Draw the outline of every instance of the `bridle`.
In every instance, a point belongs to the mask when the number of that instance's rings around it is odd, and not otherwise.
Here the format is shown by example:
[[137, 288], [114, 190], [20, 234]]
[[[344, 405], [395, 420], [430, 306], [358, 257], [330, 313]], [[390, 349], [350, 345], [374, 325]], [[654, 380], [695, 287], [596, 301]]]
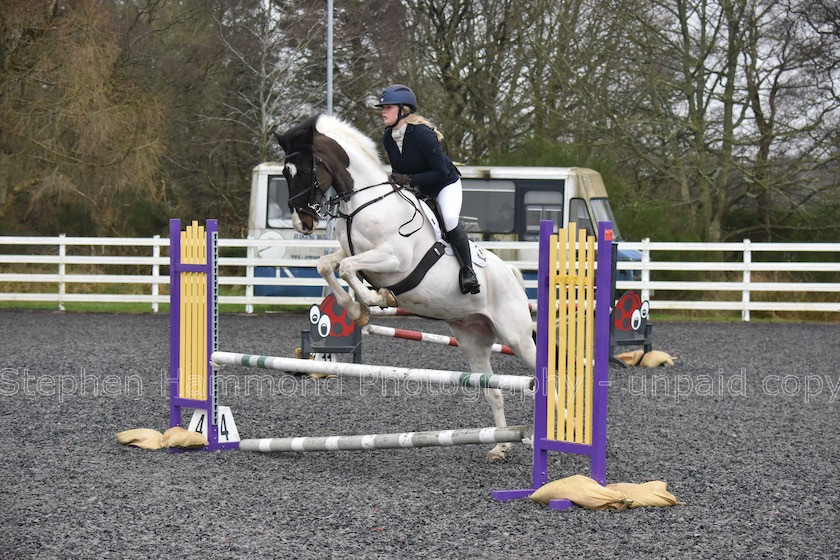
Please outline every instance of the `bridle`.
[[[326, 220], [330, 215], [328, 211], [322, 211], [325, 206], [317, 202], [317, 193], [321, 193], [322, 203], [330, 187], [324, 189], [320, 184], [317, 174], [317, 164], [320, 163], [329, 173], [329, 170], [320, 157], [313, 152], [312, 159], [311, 175], [312, 177], [310, 186], [306, 189], [289, 198], [288, 203], [289, 209], [295, 212], [313, 215]], [[308, 195], [308, 199], [305, 207], [300, 205], [293, 204], [294, 200], [304, 195]], [[286, 156], [287, 162], [291, 157], [301, 155], [303, 152], [294, 152]], [[329, 203], [331, 199], [327, 201]]]
[[[382, 200], [389, 195], [397, 194], [414, 208], [414, 216], [400, 228], [414, 221], [416, 214], [424, 215], [402, 191], [407, 187], [386, 181], [341, 193], [336, 189], [337, 194], [324, 200], [332, 184], [325, 188], [320, 184], [317, 174], [317, 165], [320, 164], [331, 176], [335, 177], [321, 157], [312, 151], [311, 183], [309, 187], [289, 198], [288, 204], [290, 209], [295, 212], [307, 214], [325, 220], [329, 218], [344, 218], [347, 223], [347, 229], [349, 233], [353, 218], [362, 210]], [[349, 214], [342, 212], [339, 208], [340, 203], [349, 200], [354, 194], [385, 185], [392, 185], [392, 190], [365, 202]], [[293, 200], [305, 195], [309, 197], [305, 207], [293, 204]], [[413, 231], [407, 234], [400, 232], [403, 237], [408, 237], [421, 229], [423, 224], [422, 219], [419, 227]], [[294, 156], [299, 156], [303, 152], [297, 151], [285, 156], [287, 161]], [[321, 203], [316, 202], [318, 192], [321, 196]]]

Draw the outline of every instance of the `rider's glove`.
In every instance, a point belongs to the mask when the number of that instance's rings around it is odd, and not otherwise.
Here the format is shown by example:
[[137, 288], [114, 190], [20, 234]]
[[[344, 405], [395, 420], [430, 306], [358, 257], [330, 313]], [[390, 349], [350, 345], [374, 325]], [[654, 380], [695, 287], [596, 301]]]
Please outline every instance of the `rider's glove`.
[[403, 186], [407, 186], [411, 184], [411, 176], [404, 174], [391, 174], [388, 181], [394, 184]]

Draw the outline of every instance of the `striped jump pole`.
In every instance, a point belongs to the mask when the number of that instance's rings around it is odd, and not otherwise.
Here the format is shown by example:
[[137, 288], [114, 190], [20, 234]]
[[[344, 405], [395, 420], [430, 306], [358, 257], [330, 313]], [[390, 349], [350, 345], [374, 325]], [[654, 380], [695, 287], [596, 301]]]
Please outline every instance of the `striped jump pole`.
[[[493, 491], [492, 495], [497, 501], [527, 497], [548, 482], [548, 452], [559, 452], [586, 455], [591, 459], [591, 477], [601, 484], [606, 484], [606, 432], [609, 355], [609, 330], [612, 290], [612, 223], [599, 222], [597, 248], [597, 270], [595, 266], [595, 239], [583, 230], [577, 230], [574, 223], [555, 234], [553, 221], [543, 221], [540, 228], [537, 329], [537, 382], [535, 398], [532, 485], [526, 489]], [[575, 505], [568, 500], [552, 500], [549, 505], [553, 509], [565, 509]]]
[[239, 449], [248, 451], [269, 452], [289, 452], [359, 450], [410, 448], [478, 444], [511, 443], [520, 442], [527, 437], [528, 430], [527, 426], [511, 426], [500, 428], [485, 428], [385, 434], [312, 437], [271, 438], [242, 440]]
[[413, 381], [437, 385], [443, 385], [501, 389], [516, 392], [523, 392], [533, 389], [534, 379], [529, 376], [504, 375], [386, 366], [380, 366], [312, 360], [254, 355], [225, 352], [212, 352], [211, 361], [217, 365], [228, 365], [278, 370], [293, 373], [312, 373], [378, 380], [393, 380], [405, 382]]
[[[382, 308], [370, 308], [370, 316], [391, 317], [397, 316], [404, 317], [415, 317], [415, 314], [396, 307]], [[529, 310], [533, 312], [533, 307], [531, 303], [528, 304]]]
[[[418, 331], [369, 324], [361, 328], [364, 335], [368, 334], [410, 340], [432, 343], [457, 347], [458, 343], [455, 337]], [[509, 346], [497, 343], [492, 346], [491, 352], [509, 355], [515, 355]]]

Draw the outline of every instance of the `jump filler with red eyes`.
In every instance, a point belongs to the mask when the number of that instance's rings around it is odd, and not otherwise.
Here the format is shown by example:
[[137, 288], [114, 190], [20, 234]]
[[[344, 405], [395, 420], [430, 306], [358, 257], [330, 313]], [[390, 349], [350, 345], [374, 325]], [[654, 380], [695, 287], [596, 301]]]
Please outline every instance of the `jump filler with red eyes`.
[[634, 331], [641, 334], [644, 334], [649, 314], [649, 302], [641, 300], [639, 294], [633, 291], [627, 291], [620, 297], [613, 310], [613, 324], [615, 331]]
[[330, 294], [318, 305], [314, 305], [309, 309], [310, 332], [310, 341], [315, 342], [326, 341], [325, 346], [341, 345], [351, 341], [354, 333], [355, 323], [350, 319], [346, 310], [338, 304], [334, 295]]

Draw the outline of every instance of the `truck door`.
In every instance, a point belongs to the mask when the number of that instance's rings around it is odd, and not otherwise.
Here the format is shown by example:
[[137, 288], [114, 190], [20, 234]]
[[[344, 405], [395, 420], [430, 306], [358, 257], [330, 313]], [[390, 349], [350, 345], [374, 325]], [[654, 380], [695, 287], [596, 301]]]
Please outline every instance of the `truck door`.
[[520, 198], [518, 205], [521, 211], [517, 217], [521, 219], [518, 233], [521, 240], [533, 241], [539, 239], [539, 225], [541, 220], [552, 220], [558, 228], [564, 227], [564, 180], [560, 179], [555, 181], [518, 181], [518, 194]]

